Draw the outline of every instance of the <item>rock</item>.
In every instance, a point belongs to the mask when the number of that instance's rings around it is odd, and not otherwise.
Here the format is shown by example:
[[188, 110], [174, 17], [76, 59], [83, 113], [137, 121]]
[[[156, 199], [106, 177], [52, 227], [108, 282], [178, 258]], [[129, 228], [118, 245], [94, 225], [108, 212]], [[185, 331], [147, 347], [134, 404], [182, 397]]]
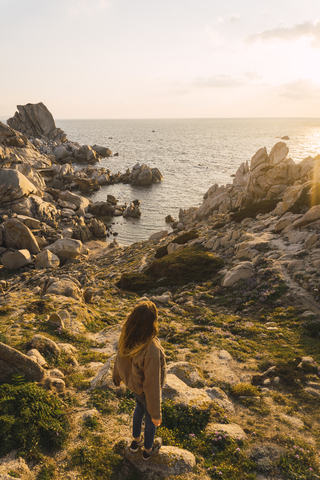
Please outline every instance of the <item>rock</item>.
[[15, 218], [11, 218], [4, 223], [3, 232], [3, 240], [5, 244], [8, 248], [21, 249], [27, 249], [30, 253], [35, 254], [39, 253], [40, 251], [38, 244], [34, 236], [28, 227]]
[[76, 151], [74, 153], [75, 158], [77, 163], [95, 163], [100, 161], [100, 155], [91, 147], [87, 145], [83, 145]]
[[52, 115], [44, 104], [41, 102], [37, 104], [17, 105], [18, 112], [15, 113], [14, 117], [8, 119], [7, 122], [10, 127], [23, 133], [35, 137], [45, 136], [53, 140], [64, 142], [67, 140], [67, 136], [61, 129], [56, 127], [54, 120]]
[[49, 351], [49, 352], [55, 356], [59, 356], [61, 352], [61, 351], [57, 344], [52, 340], [48, 338], [41, 335], [37, 334], [27, 343], [28, 348], [35, 349], [36, 349], [40, 352], [44, 353]]
[[60, 378], [53, 378], [55, 377], [51, 378], [51, 386], [53, 387], [60, 393], [64, 392], [65, 388], [65, 382]]
[[45, 367], [47, 366], [47, 362], [46, 361], [37, 349], [32, 349], [27, 352], [27, 356], [31, 358], [39, 364], [40, 366]]
[[227, 395], [223, 392], [223, 390], [217, 387], [213, 387], [209, 388], [204, 389], [208, 395], [213, 401], [215, 403], [221, 408], [231, 413], [235, 413], [235, 409], [232, 403], [229, 399]]
[[311, 208], [300, 218], [293, 222], [292, 226], [295, 228], [299, 228], [309, 224], [316, 221], [320, 219], [320, 205], [316, 205]]
[[296, 220], [302, 217], [302, 215], [298, 214], [293, 214], [290, 212], [287, 213], [281, 217], [275, 225], [274, 230], [277, 232], [279, 232], [283, 230], [288, 226], [293, 224]]
[[165, 218], [165, 222], [168, 223], [173, 223], [174, 221], [173, 217], [171, 215], [167, 215]]
[[265, 443], [263, 444], [254, 444], [251, 448], [249, 454], [250, 459], [256, 463], [258, 471], [263, 472], [267, 474], [274, 471], [279, 461], [281, 456], [285, 456], [286, 452], [286, 448], [280, 446], [275, 444]]
[[66, 158], [70, 157], [70, 151], [64, 145], [60, 145], [60, 146], [54, 148], [53, 151], [54, 155], [59, 159], [57, 160], [62, 160]]
[[17, 220], [18, 220], [25, 225], [30, 229], [38, 229], [40, 226], [40, 221], [34, 218], [22, 215], [17, 215]]
[[158, 302], [159, 303], [164, 304], [164, 305], [169, 303], [171, 299], [171, 294], [172, 293], [168, 292], [166, 293], [165, 293], [160, 296], [154, 296], [150, 297], [150, 300], [154, 302]]
[[77, 284], [73, 281], [70, 279], [62, 278], [64, 279], [57, 280], [52, 283], [46, 290], [46, 294], [53, 295], [68, 297], [72, 297], [76, 300], [81, 300], [81, 292]]
[[31, 256], [29, 251], [25, 249], [21, 250], [19, 250], [14, 252], [10, 251], [7, 252], [2, 255], [1, 259], [1, 263], [5, 268], [13, 270], [20, 268], [21, 268], [32, 263], [32, 261]]
[[60, 310], [60, 311], [52, 313], [49, 317], [48, 322], [49, 323], [55, 327], [58, 328], [62, 329], [66, 327], [65, 326], [63, 319], [68, 320], [70, 319], [70, 313], [64, 310]]
[[69, 202], [75, 205], [78, 209], [86, 211], [91, 203], [93, 202], [89, 199], [84, 197], [73, 193], [68, 191], [63, 191], [59, 193], [59, 199], [60, 199], [64, 201]]
[[222, 286], [225, 287], [230, 287], [232, 286], [240, 280], [250, 278], [254, 276], [254, 272], [252, 263], [247, 262], [243, 262], [229, 270], [225, 276], [222, 281]]
[[112, 156], [112, 152], [109, 148], [97, 145], [93, 145], [92, 148], [94, 151], [98, 153], [101, 158], [104, 158]]
[[50, 369], [49, 376], [53, 378], [58, 378], [62, 379], [66, 376], [58, 369], [52, 369], [51, 371]]
[[209, 408], [212, 403], [212, 401], [208, 394], [202, 389], [188, 387], [188, 385], [181, 380], [174, 374], [168, 374], [162, 392], [163, 399], [168, 399], [173, 401], [176, 405], [191, 406], [197, 408], [201, 410], [205, 410]]
[[209, 423], [206, 428], [206, 432], [210, 433], [215, 431], [222, 432], [226, 432], [231, 438], [244, 440], [246, 439], [246, 435], [242, 428], [237, 424], [232, 423], [228, 424], [214, 423]]
[[91, 380], [90, 385], [90, 390], [97, 388], [103, 389], [107, 389], [109, 388], [113, 390], [115, 389], [115, 386], [112, 379], [113, 366], [114, 366], [115, 355], [114, 353], [107, 361], [99, 371], [97, 375]]
[[271, 150], [269, 156], [271, 166], [272, 165], [277, 165], [287, 158], [287, 154], [288, 156], [289, 149], [285, 143], [283, 142], [277, 142]]
[[226, 361], [232, 360], [232, 355], [231, 357], [230, 353], [225, 350], [220, 350], [218, 354], [218, 357], [224, 360], [228, 360]]
[[157, 232], [153, 234], [149, 237], [149, 241], [159, 240], [166, 237], [168, 235], [168, 231], [167, 230], [164, 230]]
[[99, 202], [95, 202], [90, 205], [88, 210], [90, 214], [97, 216], [106, 216], [113, 215], [115, 209], [113, 205], [112, 205], [108, 202], [101, 201]]
[[291, 425], [296, 428], [303, 428], [304, 426], [304, 425], [303, 421], [296, 417], [283, 414], [281, 414], [280, 417]]
[[[19, 480], [18, 476], [19, 477], [24, 480], [28, 480], [32, 478], [30, 470], [25, 460], [21, 457], [11, 460], [9, 455], [3, 459], [4, 460], [2, 464], [0, 464], [0, 480], [11, 480], [15, 478]], [[14, 471], [15, 477], [11, 476]], [[10, 475], [8, 473], [9, 471]]]
[[166, 478], [169, 476], [174, 475], [173, 476], [190, 473], [196, 465], [196, 461], [194, 455], [190, 452], [186, 450], [171, 446], [162, 446], [157, 454], [153, 456], [146, 462], [142, 457], [142, 452], [141, 450], [136, 453], [130, 451], [128, 446], [125, 453], [128, 460], [139, 470], [143, 473], [150, 471], [158, 476], [156, 478]]
[[9, 374], [16, 373], [21, 373], [26, 376], [27, 379], [38, 382], [42, 380], [45, 376], [45, 372], [43, 368], [35, 361], [29, 357], [11, 347], [0, 342], [0, 381], [4, 381]]
[[168, 364], [167, 371], [168, 374], [173, 374], [190, 387], [204, 387], [206, 383], [204, 378], [199, 370], [196, 365], [181, 361], [182, 362], [177, 362]]
[[44, 249], [51, 251], [54, 254], [59, 258], [62, 265], [68, 260], [75, 258], [80, 255], [81, 248], [82, 246], [82, 242], [78, 240], [72, 239], [60, 239], [55, 242]]
[[123, 212], [123, 217], [126, 218], [130, 217], [133, 218], [140, 218], [141, 216], [141, 211], [139, 207], [139, 205], [135, 205], [134, 203], [130, 203]]
[[44, 250], [37, 255], [35, 261], [35, 268], [38, 269], [54, 268], [58, 268], [60, 264], [60, 260], [58, 256], [54, 254], [49, 250]]
[[0, 172], [0, 203], [4, 205], [19, 201], [33, 193], [37, 193], [37, 188], [22, 174], [19, 171], [11, 169], [2, 169]]

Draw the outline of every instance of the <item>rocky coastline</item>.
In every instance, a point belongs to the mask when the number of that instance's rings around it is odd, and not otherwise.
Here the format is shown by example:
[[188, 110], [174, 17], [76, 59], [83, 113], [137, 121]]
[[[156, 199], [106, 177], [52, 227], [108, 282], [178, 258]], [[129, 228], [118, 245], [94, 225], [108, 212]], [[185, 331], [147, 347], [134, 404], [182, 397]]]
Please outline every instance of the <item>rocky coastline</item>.
[[[229, 480], [319, 479], [320, 319], [320, 235], [319, 156], [296, 163], [288, 157], [288, 147], [282, 140], [268, 153], [264, 147], [240, 166], [230, 185], [210, 187], [200, 208], [181, 209], [177, 223], [168, 217], [171, 228], [152, 235], [149, 240], [126, 247], [102, 242], [107, 232], [99, 214], [126, 215], [113, 198], [98, 205], [81, 195], [80, 180], [96, 181], [109, 175], [88, 165], [79, 175], [73, 169], [75, 152], [84, 148], [68, 141], [64, 133], [52, 127], [25, 131], [18, 122], [26, 123], [27, 112], [18, 107], [19, 113], [5, 125], [0, 123], [1, 264], [0, 280], [0, 385], [14, 403], [15, 392], [36, 388], [48, 410], [54, 397], [68, 417], [57, 422], [49, 448], [34, 434], [37, 444], [22, 430], [19, 438], [12, 435], [17, 415], [11, 410], [9, 423], [5, 403], [0, 403], [0, 424], [4, 426], [6, 443], [0, 441], [0, 479], [8, 480], [12, 472], [22, 480], [66, 477], [71, 480], [86, 478], [206, 479], [225, 478]], [[134, 304], [144, 296], [155, 302], [159, 310], [159, 336], [167, 354], [168, 374], [163, 391], [163, 425], [157, 430], [164, 440], [164, 448], [146, 465], [139, 454], [133, 455], [127, 448], [131, 432], [132, 397], [124, 387], [116, 388], [111, 381], [112, 365], [122, 322]], [[137, 167], [123, 176], [136, 182], [148, 168]], [[88, 147], [91, 156], [101, 155], [98, 150]], [[68, 156], [58, 159], [55, 150]], [[133, 210], [139, 207], [138, 202], [131, 202]]]

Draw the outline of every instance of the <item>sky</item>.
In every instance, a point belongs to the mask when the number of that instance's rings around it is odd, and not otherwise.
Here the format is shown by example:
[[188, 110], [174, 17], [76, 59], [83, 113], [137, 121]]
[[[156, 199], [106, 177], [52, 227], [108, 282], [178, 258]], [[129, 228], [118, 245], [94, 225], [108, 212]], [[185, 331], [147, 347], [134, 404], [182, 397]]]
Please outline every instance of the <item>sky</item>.
[[16, 112], [16, 105], [43, 102], [56, 119], [148, 118], [223, 118], [266, 117], [320, 117], [320, 0], [293, 1], [289, 0], [33, 0], [0, 0], [0, 10], [2, 46], [0, 69], [0, 117], [10, 118]]

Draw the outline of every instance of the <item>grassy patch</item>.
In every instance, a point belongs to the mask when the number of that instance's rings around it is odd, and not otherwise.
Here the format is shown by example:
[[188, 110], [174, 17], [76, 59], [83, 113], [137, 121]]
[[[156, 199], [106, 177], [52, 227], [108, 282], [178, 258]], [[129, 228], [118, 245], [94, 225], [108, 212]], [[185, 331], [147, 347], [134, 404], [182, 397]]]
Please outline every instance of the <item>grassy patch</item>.
[[14, 385], [4, 384], [0, 386], [0, 457], [14, 449], [18, 449], [20, 454], [30, 458], [39, 458], [41, 452], [59, 448], [64, 444], [67, 439], [69, 430], [69, 426], [67, 415], [59, 398], [55, 397], [33, 383], [28, 383], [21, 385]]

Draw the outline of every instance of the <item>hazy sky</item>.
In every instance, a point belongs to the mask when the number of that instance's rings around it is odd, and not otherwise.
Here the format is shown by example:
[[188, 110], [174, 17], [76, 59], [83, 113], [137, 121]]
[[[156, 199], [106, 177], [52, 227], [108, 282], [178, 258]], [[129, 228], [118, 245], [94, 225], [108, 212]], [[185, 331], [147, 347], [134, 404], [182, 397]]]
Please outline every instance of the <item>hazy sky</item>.
[[1, 35], [2, 39], [0, 82], [1, 87], [0, 116], [13, 116], [17, 104], [44, 102], [55, 118], [162, 118], [223, 117], [320, 117], [320, 0], [291, 1], [287, 0], [0, 0]]

